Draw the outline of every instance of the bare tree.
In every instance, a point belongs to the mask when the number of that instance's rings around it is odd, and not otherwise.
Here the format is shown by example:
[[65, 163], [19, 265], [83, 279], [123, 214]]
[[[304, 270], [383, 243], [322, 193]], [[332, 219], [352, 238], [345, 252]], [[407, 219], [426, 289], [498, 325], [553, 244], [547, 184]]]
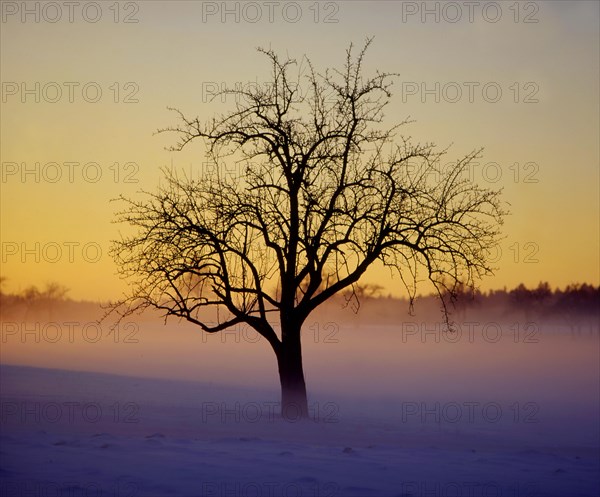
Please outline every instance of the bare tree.
[[[461, 285], [473, 285], [477, 278], [492, 271], [485, 260], [489, 249], [495, 244], [503, 214], [498, 192], [479, 187], [468, 180], [469, 163], [480, 154], [475, 151], [448, 167], [442, 167], [440, 160], [446, 150], [436, 151], [433, 144], [412, 144], [409, 138], [397, 136], [397, 129], [407, 121], [386, 129], [383, 125], [383, 110], [389, 101], [393, 74], [378, 72], [371, 77], [363, 76], [363, 60], [371, 39], [356, 56], [350, 44], [343, 67], [319, 73], [308, 60], [281, 59], [274, 51], [258, 49], [270, 60], [272, 81], [269, 85], [224, 91], [237, 98], [234, 111], [204, 123], [177, 110], [179, 124], [158, 132], [175, 132], [179, 138], [172, 150], [179, 151], [198, 138], [203, 140], [214, 163], [229, 161], [244, 166], [237, 176], [214, 174], [191, 178], [165, 169], [165, 182], [155, 194], [146, 192], [143, 201], [120, 197], [127, 204], [117, 218], [134, 229], [134, 234], [114, 242], [113, 255], [124, 277], [131, 279], [131, 292], [113, 307], [122, 315], [151, 307], [194, 323], [207, 333], [218, 332], [242, 322], [254, 328], [271, 346], [276, 355], [282, 391], [282, 416], [308, 415], [301, 349], [301, 327], [312, 311], [340, 291], [353, 289], [361, 277], [376, 260], [398, 273], [412, 300], [422, 273], [442, 292], [451, 293]], [[207, 308], [217, 309], [218, 322], [211, 322]], [[276, 333], [271, 315], [279, 321], [280, 334]]]

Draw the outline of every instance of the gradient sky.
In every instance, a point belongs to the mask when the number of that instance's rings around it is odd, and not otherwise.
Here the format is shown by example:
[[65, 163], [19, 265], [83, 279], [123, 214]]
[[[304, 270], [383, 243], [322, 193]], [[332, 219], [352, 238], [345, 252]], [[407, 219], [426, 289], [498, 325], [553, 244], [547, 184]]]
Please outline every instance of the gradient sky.
[[[55, 280], [67, 286], [73, 298], [104, 299], [117, 297], [124, 287], [107, 252], [120, 227], [111, 222], [118, 205], [108, 201], [121, 193], [132, 195], [141, 188], [152, 191], [160, 181], [159, 167], [169, 164], [199, 171], [204, 161], [200, 145], [177, 155], [164, 150], [176, 137], [152, 135], [156, 129], [177, 122], [166, 106], [177, 107], [190, 115], [207, 118], [228, 107], [220, 102], [204, 103], [203, 88], [208, 84], [228, 84], [267, 81], [270, 67], [254, 47], [269, 47], [298, 58], [306, 53], [318, 69], [340, 65], [349, 42], [361, 45], [366, 37], [375, 36], [365, 69], [399, 73], [393, 100], [385, 115], [391, 124], [410, 116], [417, 121], [404, 131], [415, 139], [452, 147], [448, 159], [453, 160], [475, 148], [485, 147], [482, 163], [498, 163], [475, 171], [475, 181], [504, 188], [504, 197], [511, 205], [496, 276], [482, 281], [482, 289], [550, 281], [554, 287], [584, 281], [599, 284], [600, 223], [599, 168], [600, 21], [599, 2], [533, 2], [489, 4], [500, 5], [501, 17], [495, 23], [496, 7], [476, 7], [470, 23], [468, 2], [452, 2], [454, 9], [429, 1], [427, 7], [440, 12], [421, 18], [423, 2], [323, 2], [316, 11], [315, 2], [278, 2], [269, 23], [269, 3], [226, 3], [234, 13], [222, 20], [221, 12], [203, 17], [212, 8], [219, 10], [223, 2], [121, 2], [118, 21], [130, 13], [137, 23], [114, 22], [113, 2], [101, 3], [102, 17], [95, 23], [86, 21], [80, 7], [75, 9], [72, 24], [62, 1], [62, 19], [48, 23], [58, 12], [40, 3], [39, 17], [10, 13], [24, 2], [3, 2], [0, 63], [2, 84], [1, 143], [1, 209], [2, 271], [9, 292]], [[400, 284], [375, 268], [368, 276], [370, 281], [387, 282], [390, 293], [399, 294]], [[435, 94], [410, 93], [415, 86], [433, 89], [439, 82], [440, 102], [435, 102]], [[97, 103], [85, 102], [81, 88], [88, 84], [88, 98], [95, 98], [94, 87], [103, 92]], [[42, 89], [45, 85], [48, 99], [55, 98], [55, 87], [62, 87], [62, 96], [55, 104], [45, 100]], [[494, 87], [503, 90], [498, 102], [487, 101], [481, 89], [488, 83], [488, 100], [495, 98]], [[455, 103], [443, 100], [455, 98], [456, 86], [464, 91]], [[69, 162], [78, 163], [71, 182], [69, 176]], [[262, 18], [249, 23], [259, 6]], [[469, 101], [468, 83], [474, 87], [473, 102]], [[73, 102], [69, 102], [68, 85], [74, 87]], [[40, 85], [40, 101], [36, 103], [35, 84]], [[23, 96], [22, 82], [34, 93]], [[97, 14], [91, 7], [85, 14], [91, 19]], [[327, 15], [336, 23], [322, 22]], [[36, 2], [25, 2], [33, 10]], [[461, 14], [459, 22], [448, 22]], [[98, 170], [103, 174], [93, 183]]]

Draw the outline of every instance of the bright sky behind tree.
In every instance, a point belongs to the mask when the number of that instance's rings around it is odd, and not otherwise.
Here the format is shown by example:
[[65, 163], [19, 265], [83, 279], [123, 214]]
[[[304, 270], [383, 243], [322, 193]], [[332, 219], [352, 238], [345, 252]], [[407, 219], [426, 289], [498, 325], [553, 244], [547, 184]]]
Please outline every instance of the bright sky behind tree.
[[[198, 175], [208, 167], [200, 142], [177, 154], [165, 150], [177, 137], [152, 133], [177, 121], [168, 105], [203, 120], [230, 109], [234, 101], [208, 101], [214, 89], [267, 82], [271, 71], [266, 58], [254, 49], [260, 46], [301, 59], [306, 54], [318, 70], [341, 66], [350, 41], [361, 47], [367, 37], [375, 36], [367, 57], [366, 72], [382, 71], [399, 73], [385, 118], [390, 126], [409, 117], [416, 121], [399, 131], [417, 140], [450, 147], [447, 161], [454, 161], [475, 148], [484, 147], [481, 165], [473, 170], [473, 180], [503, 188], [511, 213], [504, 226], [506, 237], [496, 255], [497, 276], [480, 282], [483, 289], [549, 281], [554, 287], [576, 282], [599, 283], [600, 223], [599, 171], [600, 59], [599, 2], [483, 2], [119, 2], [3, 2], [0, 45], [2, 93], [1, 132], [1, 225], [3, 290], [14, 291], [55, 280], [68, 287], [73, 298], [106, 299], [117, 297], [124, 287], [107, 250], [122, 228], [111, 222], [119, 206], [109, 199], [158, 187], [161, 167], [172, 165]], [[401, 293], [402, 285], [377, 266], [367, 274], [367, 281], [382, 283], [393, 294]]]

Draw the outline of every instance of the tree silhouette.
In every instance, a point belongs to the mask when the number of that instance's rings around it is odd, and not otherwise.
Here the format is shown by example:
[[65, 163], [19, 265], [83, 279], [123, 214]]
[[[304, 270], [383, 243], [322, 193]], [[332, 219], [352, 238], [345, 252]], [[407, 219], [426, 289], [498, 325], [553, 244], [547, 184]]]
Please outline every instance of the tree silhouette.
[[538, 318], [545, 313], [548, 303], [553, 295], [552, 291], [548, 282], [540, 282], [537, 288], [533, 289], [529, 289], [522, 283], [508, 293], [512, 304], [515, 308], [524, 311], [525, 321], [530, 321], [534, 315]]
[[[203, 139], [212, 160], [217, 164], [227, 161], [244, 166], [238, 175], [209, 174], [195, 179], [165, 169], [165, 182], [156, 193], [146, 192], [143, 200], [120, 197], [126, 206], [117, 219], [133, 228], [134, 234], [114, 242], [112, 252], [123, 276], [131, 281], [131, 292], [112, 306], [121, 316], [151, 307], [192, 322], [206, 332], [215, 333], [240, 323], [250, 325], [270, 344], [276, 355], [282, 392], [282, 416], [289, 418], [308, 414], [301, 348], [301, 327], [311, 312], [338, 292], [352, 290], [368, 268], [377, 261], [398, 273], [412, 300], [422, 272], [440, 292], [449, 293], [491, 272], [485, 256], [496, 241], [503, 214], [498, 192], [473, 185], [467, 178], [470, 161], [479, 156], [478, 150], [443, 169], [440, 160], [446, 150], [436, 151], [434, 144], [412, 144], [411, 139], [397, 135], [398, 128], [409, 121], [385, 129], [382, 112], [389, 101], [393, 74], [378, 72], [369, 78], [362, 75], [364, 58], [369, 40], [356, 56], [350, 44], [342, 68], [318, 73], [306, 57], [299, 63], [269, 50], [258, 49], [270, 60], [272, 82], [267, 86], [224, 91], [236, 97], [236, 110], [203, 123], [176, 110], [179, 124], [159, 131], [176, 133], [179, 139], [172, 150], [179, 151], [196, 139]], [[218, 323], [209, 319], [208, 307], [217, 311]], [[276, 333], [270, 315], [279, 321], [280, 334]]]

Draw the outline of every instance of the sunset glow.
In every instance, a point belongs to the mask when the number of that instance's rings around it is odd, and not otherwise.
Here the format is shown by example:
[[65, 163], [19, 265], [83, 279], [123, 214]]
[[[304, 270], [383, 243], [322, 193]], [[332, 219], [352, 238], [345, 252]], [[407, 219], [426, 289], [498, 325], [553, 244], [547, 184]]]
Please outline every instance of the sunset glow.
[[[225, 23], [209, 9], [220, 3], [202, 2], [142, 2], [132, 18], [137, 23], [114, 23], [115, 12], [106, 6], [98, 23], [86, 22], [81, 13], [70, 23], [66, 14], [56, 23], [34, 21], [34, 13], [21, 22], [21, 13], [7, 14], [8, 2], [3, 2], [5, 21], [2, 25], [2, 152], [2, 272], [7, 290], [18, 291], [29, 285], [55, 280], [67, 286], [73, 299], [115, 299], [123, 289], [107, 250], [122, 228], [111, 223], [118, 206], [109, 199], [141, 189], [153, 191], [159, 182], [161, 166], [173, 166], [199, 174], [207, 166], [200, 144], [178, 154], [164, 151], [176, 138], [152, 133], [175, 122], [170, 105], [205, 120], [231, 107], [234, 102], [208, 101], [217, 88], [267, 81], [270, 68], [254, 48], [265, 46], [300, 59], [306, 54], [320, 70], [340, 60], [349, 41], [360, 45], [366, 36], [376, 35], [367, 60], [369, 68], [399, 73], [386, 117], [388, 125], [409, 117], [416, 121], [399, 132], [444, 147], [452, 144], [447, 156], [449, 162], [476, 148], [485, 147], [480, 167], [473, 168], [474, 181], [503, 188], [511, 213], [504, 226], [505, 238], [497, 255], [497, 275], [480, 282], [483, 290], [549, 281], [556, 287], [579, 281], [599, 283], [599, 236], [598, 7], [597, 3], [542, 2], [535, 23], [514, 22], [515, 11], [506, 8], [498, 23], [486, 22], [481, 11], [454, 23], [443, 21], [450, 11], [427, 15], [425, 24], [402, 3], [380, 2], [375, 10], [362, 2], [342, 2], [329, 23], [314, 22], [315, 9], [306, 4], [303, 17], [296, 23], [269, 22], [266, 9], [258, 23], [243, 22], [250, 10], [229, 14]], [[401, 285], [376, 268], [366, 278], [383, 283], [392, 294], [401, 294]], [[130, 13], [121, 5], [121, 17]]]

